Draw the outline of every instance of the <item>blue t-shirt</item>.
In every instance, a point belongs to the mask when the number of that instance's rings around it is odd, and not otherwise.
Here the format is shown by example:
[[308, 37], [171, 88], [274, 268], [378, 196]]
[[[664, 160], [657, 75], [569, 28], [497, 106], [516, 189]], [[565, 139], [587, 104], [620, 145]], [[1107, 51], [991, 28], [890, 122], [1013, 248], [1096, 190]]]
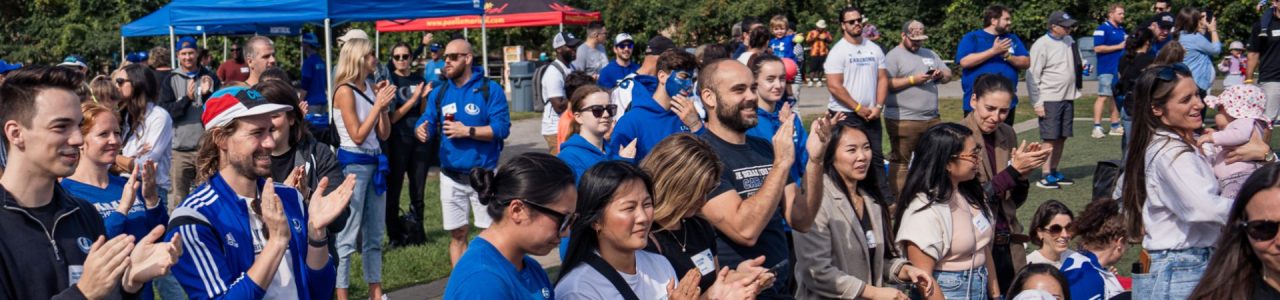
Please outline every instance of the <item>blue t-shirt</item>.
[[794, 50], [795, 46], [794, 39], [794, 35], [785, 35], [781, 37], [772, 38], [769, 42], [769, 46], [774, 56], [777, 56], [781, 58], [789, 58], [796, 61], [796, 56]]
[[444, 299], [475, 299], [479, 300], [516, 299], [554, 299], [554, 289], [547, 275], [538, 262], [527, 255], [523, 257], [524, 269], [518, 270], [491, 244], [482, 237], [477, 237], [471, 241], [467, 250], [459, 260], [452, 271], [444, 292]]
[[[430, 82], [438, 82], [443, 80], [442, 77], [443, 76], [445, 63], [443, 59], [439, 60], [433, 60], [427, 61], [424, 65], [424, 69], [423, 76], [425, 81]], [[438, 86], [439, 84], [434, 85]]]
[[[1127, 33], [1123, 27], [1113, 25], [1108, 21], [1102, 23], [1093, 34], [1095, 46], [1110, 46], [1123, 44]], [[1118, 74], [1118, 67], [1119, 61], [1124, 53], [1124, 49], [1106, 53], [1097, 54], [1097, 74], [1110, 74], [1114, 75]]]
[[[979, 75], [991, 73], [998, 74], [1009, 79], [1014, 83], [1013, 88], [1015, 92], [1011, 104], [1011, 109], [1016, 107], [1018, 99], [1016, 94], [1019, 70], [1005, 60], [1003, 56], [997, 56], [989, 59], [975, 67], [962, 69], [963, 107], [964, 111], [968, 112], [973, 110], [970, 104], [973, 82]], [[954, 59], [958, 62], [970, 54], [980, 53], [989, 49], [993, 46], [996, 37], [1011, 39], [1012, 45], [1011, 51], [1013, 56], [1028, 56], [1029, 53], [1024, 44], [1016, 34], [1008, 33], [999, 36], [989, 33], [982, 29], [978, 29], [965, 34], [957, 47], [957, 53]]]
[[323, 60], [318, 54], [313, 54], [305, 58], [301, 69], [302, 75], [300, 80], [302, 86], [307, 90], [307, 98], [305, 99], [309, 105], [323, 105], [327, 103], [327, 77], [328, 73]]
[[605, 67], [600, 70], [597, 84], [601, 87], [607, 90], [613, 89], [621, 81], [628, 75], [636, 72], [639, 68], [639, 64], [635, 63], [630, 63], [626, 66], [622, 66], [614, 60], [609, 62]]
[[1114, 288], [1118, 288], [1118, 282], [1112, 273], [1098, 263], [1097, 256], [1089, 251], [1082, 250], [1066, 258], [1060, 269], [1068, 284], [1071, 295], [1077, 299], [1105, 299], [1112, 295], [1107, 294], [1108, 280]]
[[140, 192], [135, 193], [136, 198], [127, 215], [122, 215], [115, 210], [119, 204], [127, 178], [111, 175], [106, 188], [101, 188], [66, 178], [61, 181], [61, 186], [71, 195], [91, 203], [103, 217], [108, 239], [122, 234], [129, 234], [139, 238], [145, 236], [155, 226], [167, 223], [168, 217], [166, 207], [163, 203], [151, 209], [147, 209], [143, 198]]

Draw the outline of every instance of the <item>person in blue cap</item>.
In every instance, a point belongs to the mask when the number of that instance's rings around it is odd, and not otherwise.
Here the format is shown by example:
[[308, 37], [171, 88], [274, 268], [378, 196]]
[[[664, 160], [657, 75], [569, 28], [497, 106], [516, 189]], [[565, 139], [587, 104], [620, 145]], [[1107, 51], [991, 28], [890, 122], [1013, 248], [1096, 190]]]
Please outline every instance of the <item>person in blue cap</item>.
[[173, 139], [171, 145], [171, 163], [168, 169], [160, 172], [169, 172], [170, 181], [161, 185], [169, 191], [168, 199], [181, 199], [187, 195], [195, 178], [197, 156], [196, 151], [199, 145], [199, 138], [205, 131], [200, 122], [200, 115], [204, 108], [205, 99], [220, 87], [220, 82], [214, 74], [205, 69], [199, 67], [197, 53], [198, 42], [194, 37], [183, 37], [173, 46], [177, 51], [178, 65], [161, 80], [158, 89], [156, 104], [167, 111], [173, 120]]
[[320, 44], [315, 34], [308, 32], [303, 35], [303, 54], [305, 58], [302, 65], [300, 82], [301, 86], [304, 90], [302, 96], [309, 106], [308, 111], [321, 112], [327, 111], [327, 101], [326, 94], [328, 74], [324, 59], [319, 55], [317, 50]]
[[0, 83], [4, 83], [5, 74], [11, 71], [19, 69], [23, 66], [21, 63], [17, 63], [11, 64], [4, 60], [0, 58]]
[[[428, 82], [433, 82], [432, 86], [439, 86], [443, 79], [444, 73], [445, 62], [441, 54], [445, 47], [438, 43], [430, 43], [428, 58], [424, 63], [424, 68], [423, 73], [424, 79]], [[423, 44], [431, 42], [430, 41], [431, 34], [427, 34], [424, 38]]]

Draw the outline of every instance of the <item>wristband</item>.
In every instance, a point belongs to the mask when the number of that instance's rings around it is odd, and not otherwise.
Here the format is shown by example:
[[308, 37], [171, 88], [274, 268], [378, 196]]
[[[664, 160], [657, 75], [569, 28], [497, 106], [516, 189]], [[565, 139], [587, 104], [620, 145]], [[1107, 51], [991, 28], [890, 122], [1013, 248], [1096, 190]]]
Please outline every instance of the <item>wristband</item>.
[[476, 129], [475, 127], [469, 127], [469, 137], [475, 137]]
[[859, 112], [862, 107], [863, 106], [859, 103], [856, 103], [856, 105], [853, 109], [854, 113]]
[[308, 245], [312, 247], [323, 248], [328, 246], [328, 240], [327, 230], [325, 230], [325, 238], [320, 240], [316, 240], [309, 236], [308, 235], [307, 241]]
[[914, 76], [910, 76], [908, 77], [909, 81], [909, 85], [915, 85], [915, 81]]

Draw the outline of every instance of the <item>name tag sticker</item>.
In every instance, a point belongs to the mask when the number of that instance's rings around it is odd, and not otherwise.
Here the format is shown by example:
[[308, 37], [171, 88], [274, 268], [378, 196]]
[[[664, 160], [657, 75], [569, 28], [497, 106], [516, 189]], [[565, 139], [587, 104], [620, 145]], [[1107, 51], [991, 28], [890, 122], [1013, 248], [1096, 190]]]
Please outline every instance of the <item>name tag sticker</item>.
[[249, 73], [250, 71], [248, 67], [241, 67], [240, 70], [243, 73]]
[[710, 249], [706, 249], [691, 257], [695, 265], [701, 273], [703, 275], [707, 275], [716, 270], [714, 262], [714, 258], [711, 254]]
[[868, 242], [868, 248], [875, 248], [879, 245], [878, 244], [876, 240], [874, 232], [871, 230], [867, 230], [866, 232], [865, 230], [866, 239]]
[[70, 265], [68, 267], [69, 283], [74, 286], [81, 278], [83, 274], [84, 269], [82, 265]]
[[975, 215], [972, 221], [975, 227], [979, 233], [983, 233], [989, 229], [990, 225], [987, 219], [981, 215]]
[[452, 104], [445, 105], [441, 110], [445, 115], [449, 115], [454, 114], [457, 112], [457, 107], [456, 103], [450, 103]]

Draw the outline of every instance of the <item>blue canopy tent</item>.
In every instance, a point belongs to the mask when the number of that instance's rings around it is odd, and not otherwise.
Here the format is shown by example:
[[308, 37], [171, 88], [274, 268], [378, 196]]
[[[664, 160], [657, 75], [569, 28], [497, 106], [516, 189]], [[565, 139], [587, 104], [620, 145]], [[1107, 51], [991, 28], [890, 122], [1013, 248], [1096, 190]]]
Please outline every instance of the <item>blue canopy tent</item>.
[[[174, 43], [174, 35], [201, 35], [205, 37], [207, 49], [207, 35], [230, 35], [247, 34], [270, 35], [296, 35], [301, 34], [301, 25], [260, 24], [224, 24], [207, 26], [203, 25], [184, 25], [170, 26], [170, 6], [166, 5], [148, 15], [137, 19], [121, 27], [121, 54], [125, 53], [125, 38], [170, 35], [170, 44]], [[171, 60], [175, 57], [171, 53]]]
[[[483, 14], [483, 0], [438, 0], [416, 1], [392, 0], [328, 0], [324, 1], [308, 0], [268, 0], [254, 1], [232, 0], [178, 0], [170, 4], [169, 19], [172, 26], [195, 25], [209, 26], [247, 24], [290, 24], [323, 21], [326, 59], [326, 68], [332, 70], [332, 36], [331, 27], [334, 22], [369, 21], [392, 19], [405, 19]], [[332, 77], [328, 81], [328, 90], [332, 91]]]

